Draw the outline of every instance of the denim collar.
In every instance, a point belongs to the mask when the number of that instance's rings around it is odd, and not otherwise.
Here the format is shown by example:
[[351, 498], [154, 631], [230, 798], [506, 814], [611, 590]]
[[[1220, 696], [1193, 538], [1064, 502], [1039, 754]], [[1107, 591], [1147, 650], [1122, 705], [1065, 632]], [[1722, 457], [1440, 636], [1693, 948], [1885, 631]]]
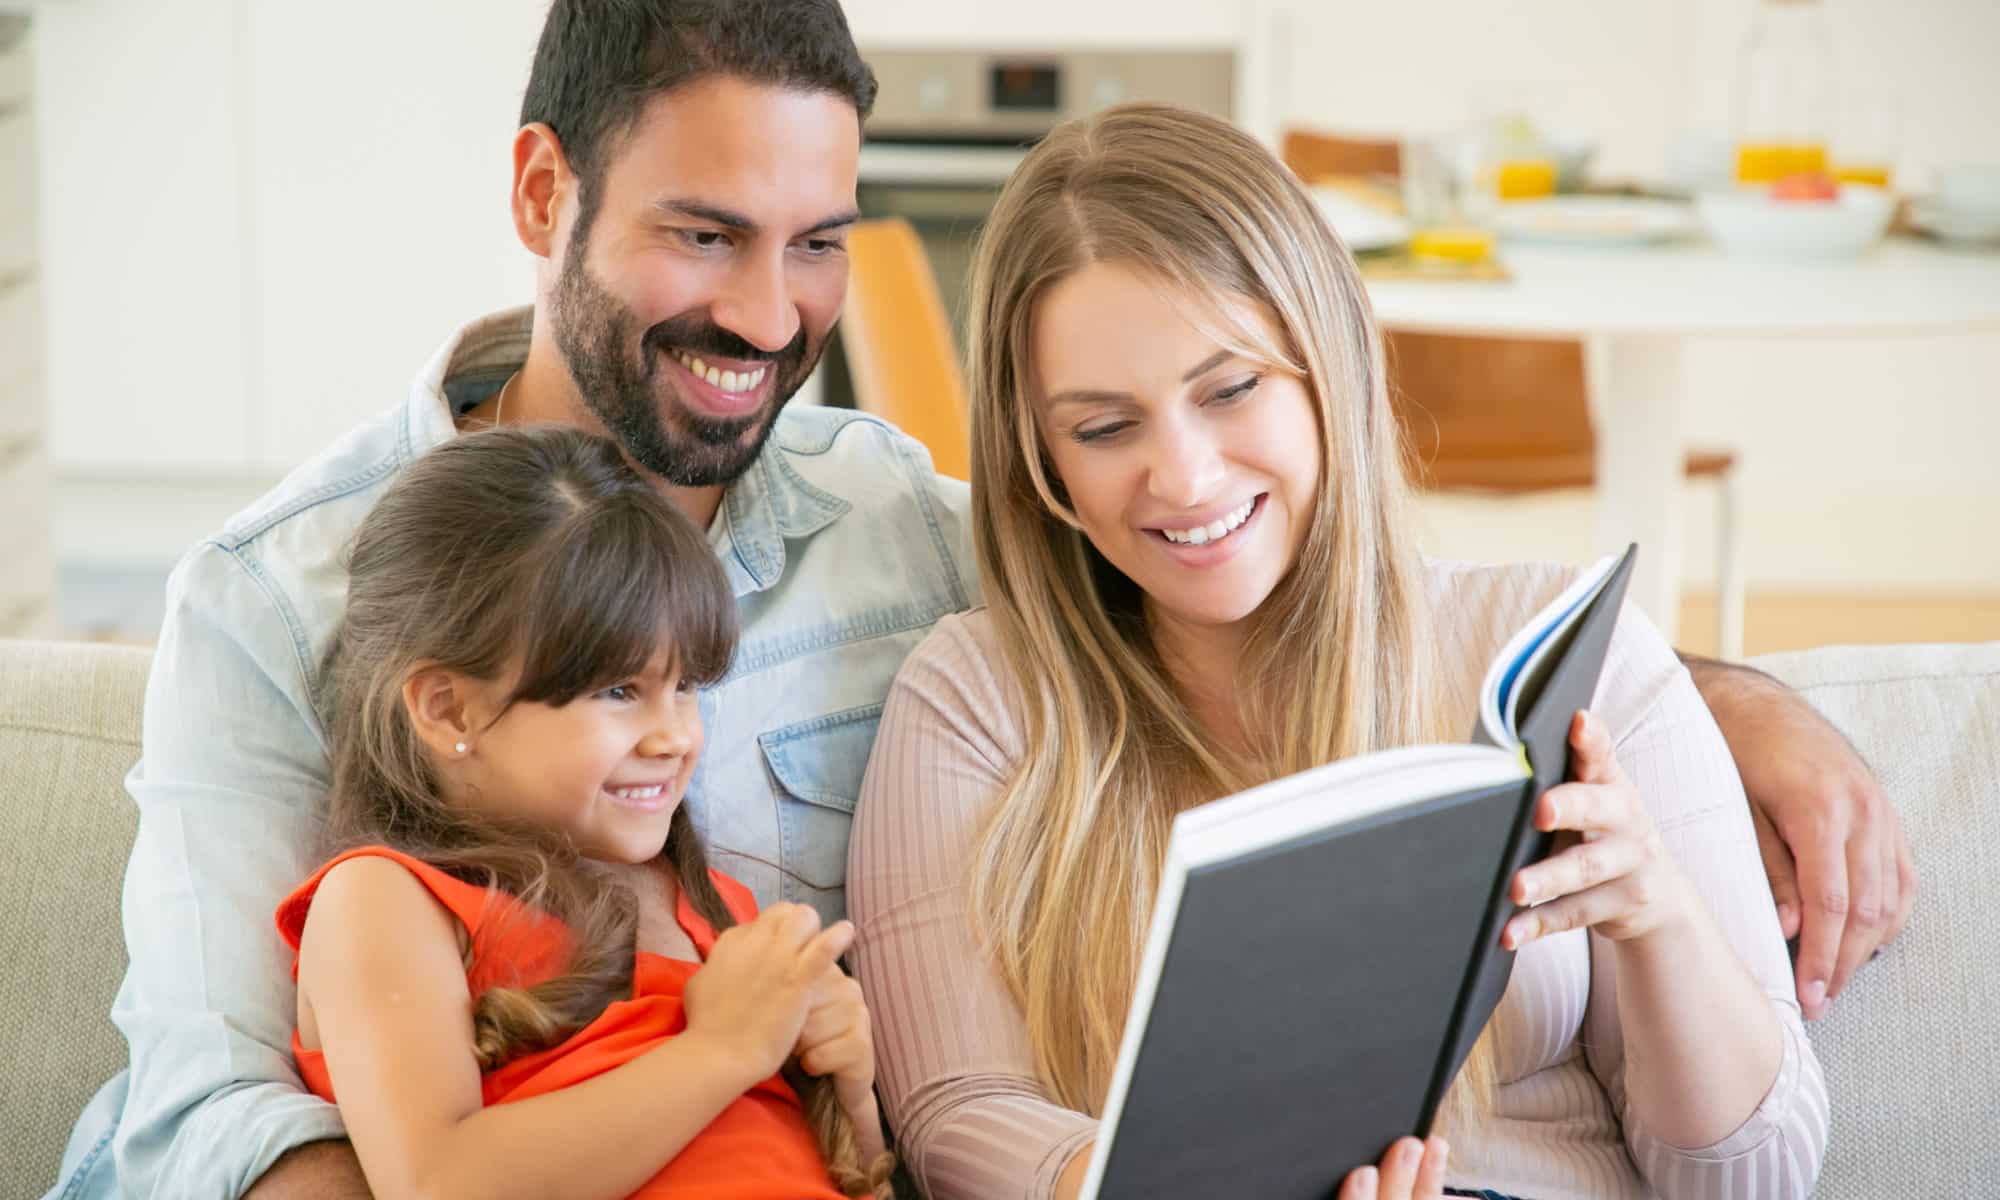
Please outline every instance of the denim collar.
[[732, 591], [738, 598], [771, 587], [782, 577], [786, 560], [785, 538], [804, 539], [826, 527], [850, 509], [850, 503], [807, 482], [788, 461], [789, 452], [781, 445], [784, 419], [781, 413], [779, 426], [749, 469], [726, 489], [710, 539], [720, 530], [743, 574], [730, 570]]
[[[781, 412], [778, 425], [750, 468], [726, 488], [708, 537], [721, 556], [736, 598], [771, 587], [782, 577], [786, 561], [785, 539], [802, 539], [820, 531], [850, 509], [850, 503], [809, 483], [790, 463], [785, 415]], [[519, 307], [484, 316], [463, 326], [419, 374], [405, 432], [407, 451], [424, 452], [455, 435], [455, 416], [491, 396], [525, 361], [532, 327], [533, 308]]]

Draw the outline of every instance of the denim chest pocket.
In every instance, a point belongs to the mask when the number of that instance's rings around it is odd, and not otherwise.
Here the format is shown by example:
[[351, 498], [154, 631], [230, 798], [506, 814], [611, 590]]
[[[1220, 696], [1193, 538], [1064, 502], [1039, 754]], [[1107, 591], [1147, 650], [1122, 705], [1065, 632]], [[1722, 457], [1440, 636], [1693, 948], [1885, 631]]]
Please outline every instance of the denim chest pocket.
[[778, 820], [783, 866], [796, 879], [788, 878], [781, 885], [787, 899], [806, 899], [801, 887], [824, 891], [845, 886], [847, 847], [852, 818], [884, 705], [874, 703], [801, 721], [759, 734], [758, 741], [779, 798]]

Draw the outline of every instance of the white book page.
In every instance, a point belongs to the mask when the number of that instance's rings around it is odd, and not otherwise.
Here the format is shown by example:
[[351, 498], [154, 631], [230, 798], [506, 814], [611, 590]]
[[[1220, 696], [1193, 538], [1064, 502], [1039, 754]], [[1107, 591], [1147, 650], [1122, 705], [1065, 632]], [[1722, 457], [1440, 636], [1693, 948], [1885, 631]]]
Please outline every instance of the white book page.
[[1488, 740], [1495, 746], [1513, 746], [1518, 742], [1517, 699], [1523, 690], [1522, 683], [1536, 674], [1545, 656], [1562, 631], [1580, 618], [1588, 603], [1602, 589], [1619, 560], [1617, 556], [1606, 556], [1593, 564], [1519, 630], [1494, 658], [1481, 684], [1479, 706], [1481, 728]]

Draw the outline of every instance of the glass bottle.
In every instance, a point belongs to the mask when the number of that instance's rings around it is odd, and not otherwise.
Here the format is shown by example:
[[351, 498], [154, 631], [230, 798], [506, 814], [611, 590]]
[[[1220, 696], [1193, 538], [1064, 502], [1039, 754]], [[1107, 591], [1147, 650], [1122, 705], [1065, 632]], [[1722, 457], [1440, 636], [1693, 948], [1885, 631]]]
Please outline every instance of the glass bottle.
[[1787, 175], [1827, 170], [1827, 136], [1832, 118], [1833, 62], [1826, 24], [1819, 0], [1760, 0], [1742, 45], [1736, 96], [1736, 180], [1742, 184], [1764, 184]]

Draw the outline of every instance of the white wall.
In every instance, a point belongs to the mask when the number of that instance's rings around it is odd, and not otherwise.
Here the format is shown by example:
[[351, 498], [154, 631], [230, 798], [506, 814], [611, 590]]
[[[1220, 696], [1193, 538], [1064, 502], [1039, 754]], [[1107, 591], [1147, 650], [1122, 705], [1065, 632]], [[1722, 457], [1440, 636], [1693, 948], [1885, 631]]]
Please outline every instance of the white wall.
[[[39, 10], [44, 225], [57, 548], [67, 560], [167, 559], [312, 449], [402, 396], [410, 377], [457, 321], [528, 296], [531, 265], [506, 224], [507, 146], [544, 0], [356, 0], [336, 5], [237, 0], [71, 0]], [[1735, 55], [1752, 0], [1617, 5], [1599, 0], [1337, 0], [848, 0], [849, 17], [863, 45], [1239, 44], [1244, 68], [1240, 116], [1267, 137], [1288, 120], [1361, 130], [1424, 132], [1506, 103], [1599, 135], [1608, 171], [1651, 175], [1678, 131], [1725, 128]], [[1732, 442], [1745, 455], [1752, 587], [2000, 588], [2000, 539], [1971, 536], [2000, 515], [2000, 474], [1991, 466], [2000, 347], [1959, 338], [1703, 347], [1689, 364], [1695, 435]], [[1850, 62], [1873, 64], [1892, 82], [1907, 122], [1902, 166], [1911, 180], [1952, 159], [2000, 160], [2000, 5], [1988, 0], [1826, 0]], [[1536, 551], [1507, 538], [1568, 528], [1560, 503], [1545, 521], [1450, 519], [1439, 536], [1495, 556]], [[1695, 511], [1688, 565], [1702, 577], [1704, 519]]]

